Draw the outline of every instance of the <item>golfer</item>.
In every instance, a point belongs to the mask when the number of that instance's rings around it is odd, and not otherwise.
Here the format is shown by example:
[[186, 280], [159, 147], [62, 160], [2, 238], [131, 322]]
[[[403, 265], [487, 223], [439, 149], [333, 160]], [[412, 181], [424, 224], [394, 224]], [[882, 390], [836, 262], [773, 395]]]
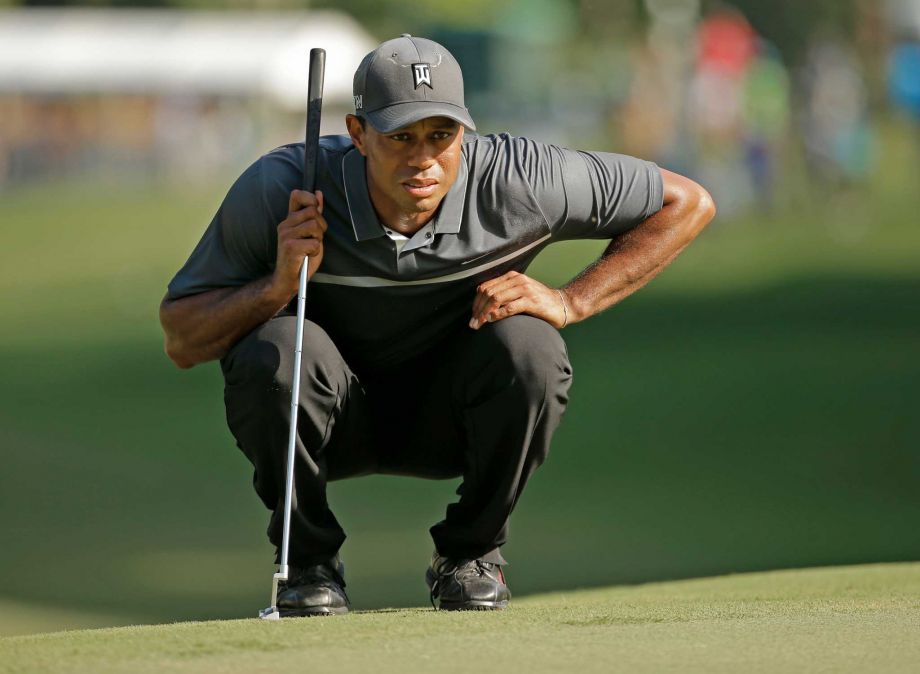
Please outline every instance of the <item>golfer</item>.
[[[436, 479], [462, 478], [457, 500], [430, 530], [435, 549], [426, 574], [433, 605], [445, 609], [501, 609], [511, 597], [503, 571], [509, 518], [532, 474], [544, 460], [567, 403], [572, 371], [559, 330], [597, 314], [639, 289], [671, 262], [715, 215], [708, 192], [692, 181], [642, 160], [613, 153], [576, 151], [505, 134], [480, 136], [465, 106], [461, 68], [443, 45], [405, 34], [383, 44], [364, 58], [353, 79], [355, 113], [346, 116], [348, 135], [321, 137], [315, 193], [298, 190], [303, 172], [303, 144], [285, 145], [262, 156], [236, 180], [189, 259], [169, 284], [160, 312], [168, 356], [181, 368], [220, 358], [229, 428], [254, 469], [254, 488], [272, 514], [267, 535], [276, 548], [281, 543], [299, 269], [306, 254], [310, 281], [304, 331], [290, 552], [290, 574], [277, 599], [282, 615], [345, 613], [349, 606], [339, 549], [346, 536], [327, 503], [327, 482], [377, 473]], [[610, 240], [602, 256], [562, 288], [551, 288], [526, 275], [527, 266], [548, 244], [578, 237]]]

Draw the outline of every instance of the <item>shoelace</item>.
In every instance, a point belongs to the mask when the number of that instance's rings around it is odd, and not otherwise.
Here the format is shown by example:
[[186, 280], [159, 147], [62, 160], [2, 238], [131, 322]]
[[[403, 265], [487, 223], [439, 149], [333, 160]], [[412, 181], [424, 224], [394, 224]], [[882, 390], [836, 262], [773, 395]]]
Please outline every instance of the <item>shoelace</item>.
[[301, 569], [297, 575], [290, 578], [287, 582], [282, 584], [285, 588], [301, 585], [314, 584], [328, 585], [330, 582], [330, 578], [324, 574], [328, 573], [332, 576], [331, 580], [337, 584], [346, 601], [351, 603], [345, 590], [345, 583], [344, 579], [333, 566], [322, 564], [324, 565], [315, 565]]
[[476, 558], [475, 560], [470, 560], [476, 564], [472, 564], [467, 562], [457, 567], [454, 573], [455, 577], [459, 578], [480, 577], [487, 571], [491, 570], [495, 566], [491, 563], [485, 562]]
[[458, 579], [464, 579], [480, 577], [495, 566], [493, 563], [485, 562], [479, 559], [472, 559], [470, 560], [461, 560], [454, 565], [446, 573], [438, 572], [437, 576], [431, 587], [430, 600], [433, 608], [437, 609], [435, 602], [435, 598], [439, 591], [442, 577], [448, 576], [453, 576]]

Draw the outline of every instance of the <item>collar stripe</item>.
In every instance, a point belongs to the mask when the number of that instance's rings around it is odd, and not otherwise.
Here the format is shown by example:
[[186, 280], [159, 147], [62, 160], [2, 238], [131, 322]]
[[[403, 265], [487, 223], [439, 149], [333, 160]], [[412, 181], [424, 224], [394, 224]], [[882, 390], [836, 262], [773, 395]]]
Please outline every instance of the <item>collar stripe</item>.
[[344, 189], [349, 216], [356, 241], [360, 239], [355, 225], [355, 218], [353, 213], [349, 196], [349, 191], [347, 188], [348, 183], [345, 170], [346, 166], [346, 163], [343, 159], [342, 166], [342, 184], [346, 186], [346, 189]]

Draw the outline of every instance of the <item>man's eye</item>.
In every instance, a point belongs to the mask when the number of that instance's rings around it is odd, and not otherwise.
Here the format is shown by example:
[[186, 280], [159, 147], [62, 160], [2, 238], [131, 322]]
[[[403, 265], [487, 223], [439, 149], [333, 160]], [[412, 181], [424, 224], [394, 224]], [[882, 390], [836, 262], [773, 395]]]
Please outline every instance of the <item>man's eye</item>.
[[437, 140], [441, 140], [446, 139], [452, 136], [451, 132], [442, 131], [440, 132], [435, 132], [434, 137]]
[[408, 134], [402, 133], [398, 134], [395, 134], [389, 137], [392, 139], [396, 141], [403, 141], [408, 139]]

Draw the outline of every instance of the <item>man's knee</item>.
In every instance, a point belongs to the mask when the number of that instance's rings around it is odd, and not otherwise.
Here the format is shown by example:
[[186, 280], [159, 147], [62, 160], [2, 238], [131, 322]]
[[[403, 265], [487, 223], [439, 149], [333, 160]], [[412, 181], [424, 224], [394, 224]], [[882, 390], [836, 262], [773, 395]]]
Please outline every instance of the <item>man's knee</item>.
[[564, 341], [558, 331], [544, 320], [524, 314], [509, 317], [496, 322], [487, 324], [480, 328], [480, 347], [488, 360], [488, 365], [497, 376], [511, 376], [521, 383], [524, 389], [535, 395], [565, 397], [572, 380], [572, 371]]
[[[290, 391], [293, 383], [294, 354], [296, 331], [296, 317], [284, 316], [272, 319], [258, 327], [238, 342], [221, 362], [227, 385], [251, 385], [281, 389]], [[336, 390], [344, 386], [346, 366], [338, 350], [326, 332], [319, 325], [305, 320], [301, 361], [301, 382], [321, 385], [326, 388]]]

